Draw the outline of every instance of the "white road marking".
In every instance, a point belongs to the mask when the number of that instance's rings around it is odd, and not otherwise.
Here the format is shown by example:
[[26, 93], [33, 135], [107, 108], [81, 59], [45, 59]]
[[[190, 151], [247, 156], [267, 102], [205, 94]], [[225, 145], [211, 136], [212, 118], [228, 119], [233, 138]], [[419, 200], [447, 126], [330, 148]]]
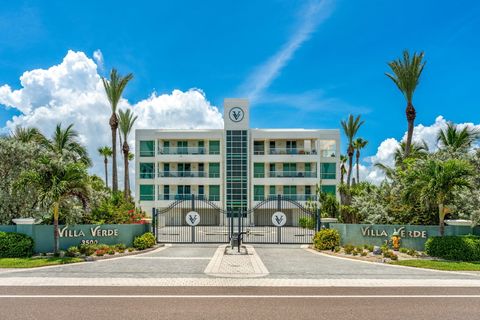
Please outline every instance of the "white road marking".
[[133, 259], [137, 259], [156, 260], [209, 260], [212, 258], [210, 257], [145, 257], [139, 257], [133, 256], [131, 257], [126, 257], [124, 258]]
[[178, 299], [229, 299], [233, 298], [242, 299], [276, 299], [280, 298], [287, 299], [331, 299], [350, 298], [358, 299], [383, 298], [387, 299], [418, 298], [462, 298], [480, 298], [480, 295], [442, 295], [438, 294], [430, 295], [421, 295], [417, 294], [413, 295], [337, 295], [94, 295], [80, 295], [77, 294], [73, 295], [0, 295], [0, 299], [9, 298], [48, 298], [69, 298], [122, 298], [129, 299], [136, 298], [143, 299], [147, 298]]

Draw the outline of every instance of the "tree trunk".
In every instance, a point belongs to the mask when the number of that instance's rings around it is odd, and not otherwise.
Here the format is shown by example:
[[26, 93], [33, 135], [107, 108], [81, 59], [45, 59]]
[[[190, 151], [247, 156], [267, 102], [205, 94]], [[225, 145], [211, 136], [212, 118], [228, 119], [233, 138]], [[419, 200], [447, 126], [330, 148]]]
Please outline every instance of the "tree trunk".
[[111, 127], [112, 135], [112, 191], [114, 192], [118, 191], [118, 184], [117, 165], [117, 157], [116, 138], [116, 134], [118, 126], [118, 118], [116, 114], [117, 113], [112, 113], [112, 115], [109, 122]]
[[107, 157], [104, 157], [104, 161], [105, 173], [105, 185], [107, 189], [108, 187], [108, 161]]
[[443, 203], [442, 203], [438, 205], [439, 211], [439, 230], [440, 236], [444, 236], [445, 227], [444, 220], [444, 207]]
[[124, 196], [127, 200], [130, 196], [129, 174], [129, 162], [128, 158], [129, 150], [129, 146], [126, 140], [123, 142], [123, 146], [124, 162], [124, 171]]
[[341, 179], [341, 184], [344, 184], [344, 172], [342, 166], [341, 168], [341, 177], [340, 181]]
[[353, 162], [353, 153], [354, 155], [353, 147], [350, 145], [348, 149], [349, 165], [348, 171], [347, 174], [347, 184], [348, 188], [350, 187], [351, 183], [351, 178]]
[[54, 254], [57, 255], [59, 254], [59, 230], [58, 226], [59, 214], [59, 203], [57, 202], [55, 202], [53, 206], [54, 212], [53, 220], [54, 228]]
[[356, 183], [359, 183], [360, 182], [359, 175], [359, 163], [360, 153], [357, 149], [356, 156]]
[[414, 107], [411, 102], [408, 102], [406, 109], [406, 116], [408, 124], [407, 139], [405, 147], [405, 158], [408, 158], [410, 152], [412, 140], [414, 128], [414, 121], [416, 117], [416, 112]]

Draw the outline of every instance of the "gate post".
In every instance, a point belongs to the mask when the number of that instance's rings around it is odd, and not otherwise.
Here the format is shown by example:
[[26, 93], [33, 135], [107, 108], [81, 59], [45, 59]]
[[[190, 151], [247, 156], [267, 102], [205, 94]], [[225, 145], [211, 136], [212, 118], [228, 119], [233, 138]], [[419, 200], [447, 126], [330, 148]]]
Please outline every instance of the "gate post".
[[316, 232], [320, 231], [321, 226], [321, 222], [319, 208], [317, 207], [315, 212], [316, 218]]
[[[195, 211], [195, 195], [193, 194], [191, 194], [191, 211]], [[191, 238], [192, 243], [195, 243], [195, 226], [192, 226], [191, 233], [192, 231]]]
[[[281, 228], [283, 227], [277, 227], [277, 244], [281, 244]], [[279, 193], [277, 196], [277, 211], [280, 211], [281, 213], [281, 196]]]
[[157, 240], [157, 232], [156, 228], [157, 222], [157, 210], [156, 208], [152, 208], [152, 222], [151, 226], [152, 230], [151, 230]]

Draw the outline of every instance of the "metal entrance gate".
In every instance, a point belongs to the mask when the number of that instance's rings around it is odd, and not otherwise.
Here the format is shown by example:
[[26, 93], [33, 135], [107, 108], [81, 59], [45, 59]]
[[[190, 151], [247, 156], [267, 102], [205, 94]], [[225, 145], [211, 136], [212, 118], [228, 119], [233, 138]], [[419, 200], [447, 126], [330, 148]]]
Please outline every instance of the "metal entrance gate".
[[[259, 203], [247, 212], [231, 214], [220, 208], [214, 203], [194, 195], [189, 195], [187, 199], [177, 200], [168, 207], [161, 210], [153, 210], [153, 229], [158, 242], [167, 243], [229, 243], [232, 237], [236, 237], [239, 233], [243, 234], [243, 243], [268, 243], [301, 244], [311, 243], [315, 230], [319, 230], [320, 222], [320, 216], [300, 203], [282, 195], [274, 196]], [[282, 212], [286, 218], [286, 223], [280, 227], [275, 226], [271, 218], [275, 212]], [[193, 211], [198, 213], [200, 222], [195, 226], [188, 225], [186, 221], [186, 215]]]

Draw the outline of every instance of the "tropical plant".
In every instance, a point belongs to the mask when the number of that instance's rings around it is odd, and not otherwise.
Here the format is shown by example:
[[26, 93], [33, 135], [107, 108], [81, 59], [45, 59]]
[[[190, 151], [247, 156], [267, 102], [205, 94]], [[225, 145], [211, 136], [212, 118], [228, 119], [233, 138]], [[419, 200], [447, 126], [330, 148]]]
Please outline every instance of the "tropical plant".
[[409, 158], [414, 128], [414, 123], [416, 116], [416, 111], [413, 105], [413, 95], [419, 83], [419, 80], [425, 65], [425, 61], [423, 61], [424, 56], [424, 52], [416, 53], [415, 51], [412, 57], [406, 49], [403, 53], [403, 57], [388, 63], [388, 65], [393, 73], [394, 74], [385, 73], [387, 77], [393, 81], [404, 96], [407, 102], [407, 106], [405, 111], [408, 124], [407, 137], [404, 156]]
[[121, 134], [123, 137], [123, 144], [122, 149], [124, 156], [124, 172], [125, 176], [124, 181], [124, 194], [125, 198], [131, 197], [130, 196], [129, 169], [129, 161], [130, 149], [127, 140], [130, 133], [137, 118], [129, 108], [125, 111], [121, 110], [119, 112], [119, 126]]
[[480, 137], [480, 132], [477, 130], [466, 126], [462, 129], [450, 121], [447, 125], [447, 128], [439, 130], [437, 140], [443, 148], [456, 152], [465, 152], [469, 150], [474, 142]]
[[39, 201], [44, 207], [53, 209], [54, 239], [54, 250], [57, 255], [59, 251], [59, 230], [58, 225], [60, 208], [63, 202], [71, 198], [75, 198], [81, 201], [82, 205], [86, 208], [88, 203], [89, 195], [88, 175], [85, 165], [80, 162], [66, 162], [61, 158], [41, 157], [38, 161], [41, 165], [39, 170], [27, 170], [22, 175], [22, 179], [25, 184], [29, 184], [35, 187], [39, 195]]
[[360, 150], [362, 150], [368, 143], [368, 141], [361, 138], [357, 138], [353, 143], [353, 146], [356, 151], [356, 173], [357, 181], [355, 182], [359, 183], [360, 182], [359, 175], [359, 168]]
[[342, 127], [345, 134], [347, 138], [348, 142], [347, 152], [349, 160], [349, 166], [347, 176], [347, 186], [350, 187], [351, 183], [351, 175], [353, 166], [353, 162], [354, 148], [353, 141], [360, 127], [363, 125], [364, 121], [360, 119], [360, 114], [355, 118], [350, 114], [347, 121], [343, 120], [341, 122]]
[[341, 184], [344, 184], [344, 177], [347, 172], [345, 165], [348, 159], [349, 158], [345, 155], [340, 155], [340, 169], [341, 179]]
[[407, 172], [406, 179], [407, 183], [410, 187], [405, 190], [406, 197], [410, 197], [412, 193], [417, 193], [424, 202], [433, 202], [438, 208], [438, 214], [440, 231], [440, 235], [444, 236], [444, 221], [445, 215], [449, 213], [449, 209], [446, 205], [451, 201], [454, 196], [455, 191], [467, 188], [469, 190], [472, 186], [471, 176], [473, 172], [473, 168], [468, 161], [457, 159], [450, 159], [445, 161], [434, 159], [429, 159], [425, 161], [419, 161], [417, 166]]
[[78, 133], [73, 128], [73, 124], [70, 124], [66, 129], [62, 129], [61, 123], [56, 125], [56, 127], [52, 139], [46, 142], [48, 150], [49, 149], [59, 156], [63, 157], [66, 159], [74, 161], [79, 161], [83, 163], [88, 166], [92, 164], [87, 151], [85, 147], [78, 141]]
[[[409, 157], [415, 159], [424, 159], [427, 155], [429, 151], [429, 148], [425, 141], [420, 142], [413, 142], [410, 146], [410, 150]], [[406, 142], [402, 141], [396, 149], [394, 154], [395, 166], [402, 166], [403, 160], [406, 159]]]
[[116, 69], [112, 69], [110, 75], [110, 79], [102, 78], [103, 83], [106, 94], [109, 101], [112, 113], [109, 122], [111, 128], [112, 138], [112, 191], [118, 191], [117, 157], [117, 147], [116, 136], [119, 123], [117, 112], [117, 108], [123, 92], [126, 86], [130, 80], [132, 80], [133, 76], [131, 73], [123, 77], [119, 75]]
[[105, 179], [105, 187], [108, 188], [108, 158], [112, 156], [112, 151], [111, 147], [107, 146], [104, 146], [97, 149], [100, 155], [104, 157], [104, 161]]
[[32, 127], [26, 127], [16, 126], [13, 132], [11, 132], [10, 137], [20, 142], [25, 143], [32, 142], [42, 144], [44, 143], [46, 139], [44, 135], [36, 128]]

